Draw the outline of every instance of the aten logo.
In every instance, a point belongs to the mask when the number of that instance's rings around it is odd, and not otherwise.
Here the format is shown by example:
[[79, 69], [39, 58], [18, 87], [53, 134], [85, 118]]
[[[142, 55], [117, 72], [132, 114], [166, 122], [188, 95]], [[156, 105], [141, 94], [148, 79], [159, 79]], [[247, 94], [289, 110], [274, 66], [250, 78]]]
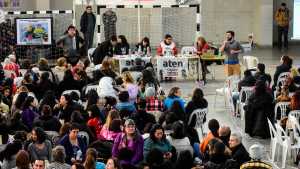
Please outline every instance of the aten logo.
[[167, 61], [163, 61], [163, 67], [175, 67], [173, 68], [178, 67], [183, 67], [183, 62], [181, 61], [175, 61], [169, 60]]

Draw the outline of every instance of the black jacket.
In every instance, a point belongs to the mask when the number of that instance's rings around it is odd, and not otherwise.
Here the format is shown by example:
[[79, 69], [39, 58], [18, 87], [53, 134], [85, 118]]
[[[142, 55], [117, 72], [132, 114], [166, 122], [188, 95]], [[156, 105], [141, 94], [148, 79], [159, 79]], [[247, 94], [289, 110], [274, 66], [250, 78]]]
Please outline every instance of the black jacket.
[[244, 163], [251, 160], [251, 157], [250, 159], [249, 154], [243, 145], [244, 144], [241, 144], [236, 147], [232, 149], [232, 157], [239, 165], [240, 166]]
[[43, 128], [46, 131], [54, 131], [59, 132], [60, 128], [61, 128], [61, 124], [57, 118], [49, 116], [41, 116], [39, 117], [38, 117], [34, 120], [33, 125], [35, 128], [36, 126], [39, 127]]
[[240, 91], [242, 87], [248, 87], [255, 86], [256, 81], [255, 77], [251, 76], [246, 76], [248, 77], [244, 77], [238, 84], [238, 91]]
[[274, 110], [273, 99], [271, 95], [269, 93], [265, 92], [266, 93], [260, 93], [259, 95], [253, 94], [249, 97], [248, 104], [244, 107], [245, 111], [245, 132], [249, 134], [251, 136], [258, 136], [264, 138], [269, 138], [270, 136], [268, 124], [267, 119], [268, 117], [271, 121], [274, 117]]
[[278, 66], [277, 65], [276, 69], [273, 79], [274, 79], [274, 83], [273, 86], [276, 86], [277, 85], [277, 81], [280, 74], [284, 72], [290, 72], [291, 67], [287, 65], [283, 64], [282, 64]]
[[[80, 30], [82, 33], [86, 33], [88, 25], [88, 13], [86, 12], [84, 12], [81, 17], [80, 22]], [[96, 22], [96, 18], [94, 14], [92, 13], [91, 13], [93, 17], [93, 29], [95, 26]]]
[[224, 155], [222, 156], [214, 156], [210, 157], [210, 160], [206, 163], [204, 165], [204, 169], [239, 169], [239, 165], [238, 164], [235, 160], [229, 159], [230, 158]]
[[112, 57], [115, 53], [116, 55], [116, 47], [113, 47], [110, 41], [111, 40], [106, 40], [108, 41], [105, 41], [98, 45], [98, 47], [97, 47], [92, 55], [93, 61], [95, 65], [101, 64], [103, 60], [106, 56]]
[[[208, 103], [207, 103], [206, 99], [204, 99], [200, 102], [196, 102], [192, 101], [188, 102], [187, 106], [186, 106], [185, 110], [187, 117], [187, 124], [189, 121], [189, 119], [194, 110], [199, 109], [203, 109], [208, 107]], [[188, 124], [190, 128], [191, 127], [195, 127], [196, 123], [196, 117], [193, 117], [191, 123], [192, 124]], [[206, 117], [204, 117], [204, 122], [206, 121]]]
[[[116, 54], [119, 55], [128, 55], [129, 53], [129, 51], [130, 47], [128, 43], [127, 44], [123, 44], [119, 43], [116, 48], [116, 52], [117, 50]], [[125, 53], [123, 53], [124, 50]]]

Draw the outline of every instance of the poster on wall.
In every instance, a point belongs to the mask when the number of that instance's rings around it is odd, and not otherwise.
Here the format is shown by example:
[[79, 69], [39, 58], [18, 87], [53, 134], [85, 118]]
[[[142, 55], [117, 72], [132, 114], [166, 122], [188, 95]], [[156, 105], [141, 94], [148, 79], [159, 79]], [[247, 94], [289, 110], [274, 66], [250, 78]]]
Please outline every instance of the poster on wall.
[[15, 22], [16, 24], [17, 41], [17, 45], [51, 45], [52, 43], [52, 18], [16, 18]]
[[182, 79], [186, 79], [188, 75], [188, 58], [172, 57], [161, 57], [157, 59], [157, 70], [158, 74], [160, 77], [160, 79], [163, 79], [167, 77], [174, 77]]

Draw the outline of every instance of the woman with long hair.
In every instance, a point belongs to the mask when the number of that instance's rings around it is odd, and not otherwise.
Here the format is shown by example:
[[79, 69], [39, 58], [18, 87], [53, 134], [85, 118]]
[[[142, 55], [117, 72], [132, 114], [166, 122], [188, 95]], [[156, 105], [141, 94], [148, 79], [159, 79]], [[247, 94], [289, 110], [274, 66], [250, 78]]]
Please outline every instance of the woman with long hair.
[[110, 60], [106, 59], [104, 61], [103, 59], [102, 65], [100, 69], [101, 73], [105, 76], [112, 77], [110, 78], [114, 79], [118, 76], [117, 75], [113, 70], [111, 67], [112, 67], [112, 64]]
[[128, 164], [135, 165], [139, 163], [139, 162], [143, 160], [143, 151], [144, 141], [142, 137], [136, 128], [134, 121], [131, 119], [127, 119], [124, 124], [124, 131], [117, 136], [114, 142], [112, 150], [112, 156], [120, 159], [122, 164]]
[[32, 96], [28, 96], [24, 102], [22, 106], [22, 120], [26, 126], [30, 129], [32, 128], [33, 122], [36, 117], [38, 117], [38, 115], [35, 101], [33, 97]]
[[119, 55], [128, 55], [129, 53], [129, 51], [130, 47], [128, 42], [127, 41], [126, 37], [123, 35], [119, 35], [117, 41], [118, 43], [116, 48], [117, 52], [116, 54]]
[[293, 61], [289, 56], [285, 55], [281, 57], [280, 63], [281, 63], [280, 65], [276, 67], [276, 71], [275, 71], [273, 79], [274, 79], [273, 88], [274, 90], [277, 84], [277, 81], [280, 74], [284, 72], [290, 72], [290, 70], [292, 67]]
[[178, 87], [174, 87], [170, 89], [168, 97], [165, 99], [164, 103], [164, 107], [168, 110], [170, 109], [173, 104], [173, 103], [175, 100], [179, 101], [182, 108], [184, 109], [185, 102], [184, 99], [181, 98], [181, 89]]
[[16, 158], [16, 168], [14, 169], [31, 169], [30, 164], [30, 160], [29, 155], [25, 150], [21, 150], [17, 153]]
[[118, 159], [116, 158], [112, 158], [114, 157], [110, 158], [107, 160], [106, 167], [105, 169], [122, 169], [121, 165]]
[[129, 101], [132, 103], [136, 102], [136, 100], [138, 93], [139, 89], [137, 85], [134, 82], [134, 80], [131, 75], [129, 71], [125, 71], [124, 73], [123, 71], [122, 78], [123, 82], [122, 86], [128, 91], [129, 95]]
[[92, 148], [88, 148], [86, 152], [86, 158], [84, 164], [84, 168], [87, 169], [103, 169], [105, 168], [105, 164], [100, 162], [97, 162], [97, 153], [99, 153], [95, 150], [97, 149]]
[[108, 115], [106, 121], [101, 130], [100, 135], [100, 140], [109, 141], [113, 141], [121, 132], [121, 119], [118, 111], [116, 110], [111, 110]]
[[175, 100], [172, 105], [172, 106], [169, 110], [164, 112], [159, 119], [159, 124], [163, 125], [165, 121], [165, 125], [163, 127], [167, 130], [171, 130], [172, 128], [173, 123], [177, 121], [181, 121], [182, 123], [186, 124], [186, 115], [183, 108], [181, 106], [180, 102], [177, 100]]
[[89, 91], [87, 95], [87, 102], [86, 109], [89, 109], [90, 106], [93, 105], [97, 104], [100, 98], [96, 90], [93, 89]]
[[40, 101], [39, 106], [39, 108], [40, 112], [44, 104], [45, 105], [49, 105], [52, 111], [53, 109], [53, 108], [58, 102], [57, 98], [56, 100], [55, 92], [50, 90], [47, 90], [43, 97]]
[[144, 37], [141, 42], [136, 45], [136, 51], [138, 55], [150, 56], [151, 54], [150, 39], [148, 37]]
[[38, 159], [45, 160], [46, 160], [50, 162], [52, 159], [52, 143], [48, 140], [47, 139], [47, 135], [42, 128], [38, 127], [37, 127], [32, 130], [32, 137], [33, 143], [31, 143], [28, 147], [28, 151], [30, 155], [31, 159], [31, 161], [40, 160]]

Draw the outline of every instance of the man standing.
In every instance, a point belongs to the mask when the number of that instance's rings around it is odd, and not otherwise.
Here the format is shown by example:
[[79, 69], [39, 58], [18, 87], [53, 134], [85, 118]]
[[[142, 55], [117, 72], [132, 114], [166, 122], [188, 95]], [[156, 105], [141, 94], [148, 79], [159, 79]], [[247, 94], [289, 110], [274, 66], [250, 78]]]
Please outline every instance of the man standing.
[[243, 49], [239, 42], [238, 42], [234, 39], [235, 35], [236, 34], [232, 31], [227, 31], [226, 34], [226, 40], [225, 40], [220, 48], [220, 49], [221, 52], [225, 52], [226, 57], [225, 60], [225, 73], [228, 77], [234, 75], [240, 76], [240, 71], [239, 58], [238, 60], [239, 53], [243, 53]]
[[86, 8], [86, 11], [82, 14], [80, 22], [80, 27], [81, 27], [80, 31], [83, 33], [85, 41], [85, 46], [86, 50], [92, 48], [93, 43], [94, 31], [96, 22], [96, 18], [92, 11], [92, 6], [88, 5]]
[[278, 48], [281, 49], [282, 47], [282, 35], [284, 38], [284, 48], [287, 49], [288, 49], [288, 39], [289, 21], [290, 19], [289, 10], [286, 6], [286, 3], [282, 3], [280, 8], [276, 11], [275, 18], [276, 22], [278, 26]]

